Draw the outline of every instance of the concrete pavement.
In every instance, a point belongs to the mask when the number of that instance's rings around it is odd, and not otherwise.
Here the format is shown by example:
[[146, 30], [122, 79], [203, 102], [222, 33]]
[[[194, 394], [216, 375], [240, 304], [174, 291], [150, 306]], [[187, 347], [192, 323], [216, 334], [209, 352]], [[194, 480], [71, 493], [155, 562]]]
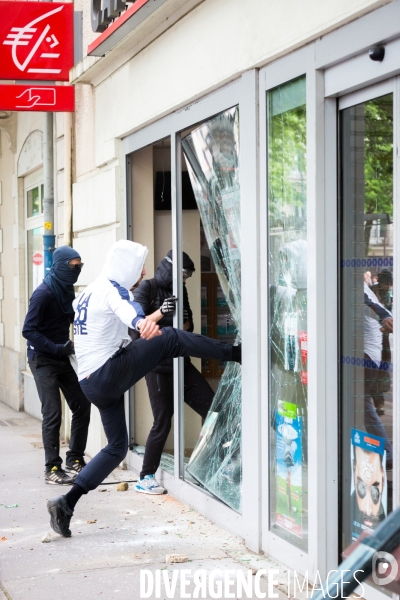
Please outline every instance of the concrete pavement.
[[[188, 590], [193, 589], [193, 571], [198, 569], [207, 570], [208, 575], [215, 569], [241, 571], [277, 568], [276, 564], [248, 551], [241, 540], [212, 523], [192, 509], [168, 495], [156, 496], [136, 494], [131, 483], [127, 492], [117, 492], [116, 485], [103, 485], [83, 498], [78, 504], [71, 522], [72, 537], [66, 540], [50, 531], [46, 500], [65, 492], [68, 488], [44, 484], [43, 451], [41, 447], [41, 422], [23, 413], [17, 413], [0, 403], [0, 561], [0, 599], [17, 600], [72, 600], [76, 598], [133, 600], [140, 599], [140, 571], [145, 568], [154, 572], [166, 568], [166, 554], [186, 554], [190, 562], [168, 566], [168, 581], [173, 582], [173, 570], [190, 569]], [[115, 470], [109, 481], [123, 481], [137, 479], [132, 471]], [[162, 584], [160, 596], [156, 589], [148, 598], [167, 598]], [[267, 580], [261, 579], [261, 590], [267, 592]], [[179, 583], [173, 598], [182, 598]], [[42, 543], [42, 537], [49, 532], [50, 543]], [[286, 580], [281, 567], [280, 579]], [[284, 582], [278, 586], [283, 590]]]

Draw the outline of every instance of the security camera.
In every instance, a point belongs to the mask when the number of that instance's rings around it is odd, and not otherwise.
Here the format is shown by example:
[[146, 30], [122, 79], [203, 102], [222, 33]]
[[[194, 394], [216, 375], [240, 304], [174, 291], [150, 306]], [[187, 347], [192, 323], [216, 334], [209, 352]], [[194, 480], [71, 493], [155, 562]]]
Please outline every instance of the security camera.
[[381, 46], [377, 46], [372, 48], [369, 50], [369, 56], [371, 60], [381, 62], [383, 61], [385, 54], [385, 47]]

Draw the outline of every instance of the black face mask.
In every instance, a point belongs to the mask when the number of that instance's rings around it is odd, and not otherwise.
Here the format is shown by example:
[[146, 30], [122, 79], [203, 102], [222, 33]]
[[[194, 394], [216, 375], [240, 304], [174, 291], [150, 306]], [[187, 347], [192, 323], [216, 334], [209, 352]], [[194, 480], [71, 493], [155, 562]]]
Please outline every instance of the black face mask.
[[49, 273], [45, 277], [44, 282], [51, 290], [60, 308], [64, 313], [73, 314], [72, 303], [75, 297], [74, 286], [81, 272], [81, 265], [69, 266], [69, 262], [74, 259], [80, 259], [80, 255], [73, 249], [68, 246], [57, 248], [53, 255], [53, 265]]

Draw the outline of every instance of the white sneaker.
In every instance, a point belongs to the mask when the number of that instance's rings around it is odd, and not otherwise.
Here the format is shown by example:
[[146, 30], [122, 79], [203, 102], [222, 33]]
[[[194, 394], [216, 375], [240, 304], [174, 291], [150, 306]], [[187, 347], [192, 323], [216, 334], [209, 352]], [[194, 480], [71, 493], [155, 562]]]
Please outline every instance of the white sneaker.
[[153, 475], [146, 475], [143, 479], [139, 479], [135, 487], [136, 491], [142, 493], [157, 495], [164, 494], [166, 491], [157, 481]]

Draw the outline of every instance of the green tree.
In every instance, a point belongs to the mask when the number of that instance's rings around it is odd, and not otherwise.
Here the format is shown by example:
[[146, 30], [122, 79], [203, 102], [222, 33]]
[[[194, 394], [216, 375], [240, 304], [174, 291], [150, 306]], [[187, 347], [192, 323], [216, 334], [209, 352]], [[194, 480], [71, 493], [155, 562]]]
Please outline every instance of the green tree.
[[[387, 214], [392, 221], [393, 213], [393, 106], [392, 95], [390, 94], [365, 103], [364, 110], [364, 211], [367, 216], [374, 213]], [[364, 237], [366, 248], [366, 255], [368, 255], [370, 238], [373, 220], [365, 220]], [[385, 227], [386, 223], [381, 221], [381, 233], [385, 234]]]

